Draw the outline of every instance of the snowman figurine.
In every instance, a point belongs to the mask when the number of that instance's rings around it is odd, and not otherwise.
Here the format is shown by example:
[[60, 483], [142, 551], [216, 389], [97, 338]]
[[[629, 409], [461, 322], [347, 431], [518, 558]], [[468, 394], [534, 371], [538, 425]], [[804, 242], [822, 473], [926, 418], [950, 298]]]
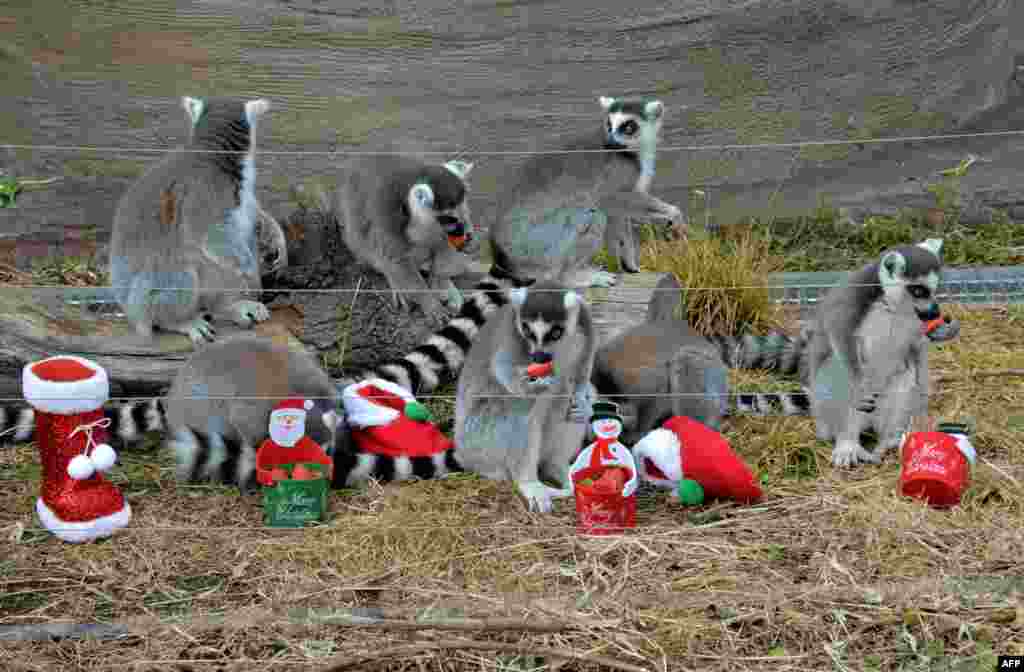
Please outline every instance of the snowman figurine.
[[597, 439], [581, 451], [572, 465], [571, 474], [586, 469], [608, 466], [620, 466], [628, 468], [632, 474], [621, 493], [623, 497], [628, 497], [634, 493], [638, 485], [638, 477], [636, 465], [631, 451], [617, 440], [622, 430], [622, 419], [618, 412], [618, 404], [602, 401], [593, 403], [593, 413], [591, 417], [591, 429]]

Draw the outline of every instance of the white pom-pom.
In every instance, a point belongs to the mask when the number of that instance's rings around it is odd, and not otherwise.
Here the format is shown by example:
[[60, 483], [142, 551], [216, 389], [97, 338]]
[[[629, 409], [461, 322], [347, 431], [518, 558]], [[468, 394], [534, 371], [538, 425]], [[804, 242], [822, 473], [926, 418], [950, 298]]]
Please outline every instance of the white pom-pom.
[[95, 470], [92, 461], [86, 456], [81, 454], [74, 457], [68, 465], [67, 470], [70, 477], [76, 480], [83, 480], [87, 479], [93, 475]]
[[314, 407], [314, 403], [310, 400], [305, 400], [303, 404], [303, 406], [307, 411], [312, 409]]
[[103, 472], [110, 470], [115, 464], [117, 457], [116, 453], [110, 445], [102, 443], [95, 447], [91, 453], [90, 458], [93, 465], [96, 470]]

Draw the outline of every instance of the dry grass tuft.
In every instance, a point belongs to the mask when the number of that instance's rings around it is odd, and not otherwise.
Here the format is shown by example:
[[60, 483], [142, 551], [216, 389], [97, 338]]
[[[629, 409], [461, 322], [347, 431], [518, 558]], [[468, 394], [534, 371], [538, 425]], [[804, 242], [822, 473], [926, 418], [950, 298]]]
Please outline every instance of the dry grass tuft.
[[780, 308], [770, 298], [767, 283], [768, 275], [782, 269], [782, 259], [771, 254], [766, 240], [747, 230], [735, 235], [700, 238], [691, 236], [689, 241], [654, 239], [644, 241], [641, 248], [641, 267], [647, 271], [673, 273], [684, 288], [684, 303], [689, 323], [702, 334], [722, 333], [735, 334], [748, 330], [763, 331], [780, 325]]

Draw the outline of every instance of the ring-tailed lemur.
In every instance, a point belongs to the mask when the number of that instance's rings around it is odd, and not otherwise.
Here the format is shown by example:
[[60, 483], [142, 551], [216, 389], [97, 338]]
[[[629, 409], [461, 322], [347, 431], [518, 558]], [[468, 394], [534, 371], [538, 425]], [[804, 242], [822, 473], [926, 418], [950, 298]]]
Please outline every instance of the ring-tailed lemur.
[[[804, 393], [771, 395], [785, 408], [807, 409], [815, 419], [817, 438], [834, 443], [832, 459], [835, 466], [851, 466], [860, 462], [879, 463], [886, 451], [899, 446], [914, 417], [927, 412], [928, 383], [928, 344], [954, 338], [960, 329], [954, 321], [926, 334], [922, 326], [941, 315], [935, 296], [941, 277], [941, 239], [929, 239], [915, 245], [906, 245], [883, 252], [879, 260], [851, 274], [844, 284], [831, 290], [820, 303], [810, 324], [794, 339], [778, 334], [770, 336], [782, 358], [752, 356], [747, 362], [785, 373], [798, 373]], [[866, 451], [859, 441], [862, 433], [871, 429], [877, 430], [879, 441], [877, 452]]]
[[[502, 220], [489, 235], [494, 261], [487, 277], [470, 292], [457, 315], [422, 345], [401, 357], [346, 376], [347, 380], [382, 378], [400, 385], [416, 394], [427, 393], [457, 376], [474, 338], [493, 312], [506, 304], [504, 289], [526, 286], [554, 274], [567, 275], [587, 264], [603, 238], [610, 253], [616, 255], [625, 269], [637, 272], [636, 243], [629, 216], [675, 221], [684, 218], [678, 208], [647, 194], [653, 177], [657, 143], [665, 108], [659, 100], [599, 98], [603, 113], [601, 128], [565, 144], [567, 152], [531, 157], [517, 172], [517, 181], [503, 195], [498, 207]], [[521, 249], [526, 240], [544, 240], [547, 236], [567, 244], [577, 240], [590, 246], [552, 248], [546, 242], [543, 250]], [[583, 271], [595, 279], [610, 282], [615, 278], [603, 272]], [[571, 150], [615, 150], [601, 153], [578, 153]], [[547, 218], [530, 219], [530, 212], [546, 213]], [[521, 231], [518, 224], [531, 221], [529, 230]]]
[[[811, 397], [807, 392], [745, 393], [730, 391], [727, 374], [728, 368], [770, 370], [785, 374], [799, 374], [816, 326], [809, 325], [795, 338], [780, 332], [736, 337], [725, 335], [706, 337], [695, 332], [677, 313], [681, 300], [680, 286], [674, 277], [668, 276], [660, 282], [650, 301], [647, 320], [617, 335], [599, 349], [595, 364], [594, 385], [601, 396], [621, 402], [626, 413], [633, 412], [624, 440], [629, 444], [660, 425], [671, 415], [687, 415], [718, 429], [724, 415], [762, 414], [806, 415], [812, 411]], [[909, 295], [922, 292], [917, 285], [930, 288], [920, 277], [922, 267], [917, 247], [897, 252], [919, 262], [902, 279]], [[959, 332], [959, 323], [948, 318], [946, 323], [920, 337], [924, 343], [934, 343], [953, 339]], [[878, 284], [880, 270], [866, 267], [848, 282], [863, 285], [865, 276]], [[926, 249], [939, 249], [942, 241], [928, 241]], [[894, 278], [885, 276], [886, 287], [893, 287]], [[896, 301], [893, 290], [887, 295], [890, 301]], [[924, 316], [931, 314], [924, 308], [918, 306]], [[823, 308], [830, 316], [834, 308]]]
[[[355, 256], [382, 274], [391, 288], [396, 306], [403, 308], [415, 303], [426, 315], [442, 312], [442, 298], [427, 289], [448, 291], [445, 301], [461, 308], [461, 295], [450, 280], [472, 269], [472, 258], [449, 245], [449, 234], [472, 229], [466, 180], [474, 164], [455, 160], [439, 165], [430, 164], [418, 158], [386, 155], [355, 159], [342, 166], [330, 206], [338, 216], [346, 245]], [[429, 268], [429, 286], [419, 272], [425, 266]]]
[[[484, 326], [470, 349], [457, 386], [454, 457], [463, 468], [491, 479], [514, 481], [532, 511], [550, 512], [553, 498], [572, 496], [569, 466], [586, 433], [594, 394], [590, 381], [597, 337], [587, 304], [576, 290], [543, 281], [528, 288], [522, 287], [509, 291], [511, 301]], [[553, 371], [536, 378], [529, 375], [532, 364], [551, 364]], [[542, 477], [561, 483], [561, 490], [542, 484]]]
[[[105, 406], [103, 415], [111, 421], [107, 430], [111, 438], [124, 444], [137, 443], [148, 431], [164, 432], [165, 443], [175, 454], [178, 478], [183, 481], [216, 481], [248, 488], [255, 484], [255, 451], [267, 435], [270, 412], [278, 401], [293, 397], [308, 399], [315, 404], [307, 416], [306, 434], [329, 452], [345, 454], [343, 442], [337, 442], [338, 432], [344, 429], [339, 412], [339, 396], [336, 386], [308, 353], [275, 342], [273, 338], [251, 334], [239, 334], [232, 338], [213, 343], [193, 353], [177, 373], [165, 397]], [[34, 413], [30, 407], [17, 406], [6, 409], [8, 417], [15, 415], [20, 420], [16, 430], [0, 439], [4, 442], [20, 443], [34, 439]]]
[[[184, 97], [183, 102], [190, 121], [189, 142], [182, 150], [173, 152], [145, 172], [120, 199], [114, 218], [110, 248], [110, 275], [115, 298], [140, 336], [151, 337], [154, 328], [185, 334], [195, 344], [216, 339], [216, 332], [208, 316], [227, 319], [244, 328], [269, 318], [269, 310], [254, 298], [261, 287], [261, 263], [257, 239], [283, 244], [284, 232], [257, 231], [259, 227], [277, 225], [267, 217], [257, 226], [260, 209], [255, 197], [255, 126], [270, 107], [264, 98], [246, 102]], [[279, 249], [278, 258], [287, 258], [286, 250]]]

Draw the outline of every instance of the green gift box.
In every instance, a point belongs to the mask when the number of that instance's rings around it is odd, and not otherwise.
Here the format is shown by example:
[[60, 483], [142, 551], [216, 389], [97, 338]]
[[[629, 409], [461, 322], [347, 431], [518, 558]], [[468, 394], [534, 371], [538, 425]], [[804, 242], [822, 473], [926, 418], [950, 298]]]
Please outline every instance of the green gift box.
[[329, 465], [308, 462], [274, 465], [290, 474], [293, 468], [300, 464], [309, 470], [318, 473], [321, 477], [307, 480], [284, 479], [276, 481], [274, 486], [263, 486], [264, 523], [271, 527], [303, 527], [307, 521], [323, 521], [327, 509], [328, 475]]

